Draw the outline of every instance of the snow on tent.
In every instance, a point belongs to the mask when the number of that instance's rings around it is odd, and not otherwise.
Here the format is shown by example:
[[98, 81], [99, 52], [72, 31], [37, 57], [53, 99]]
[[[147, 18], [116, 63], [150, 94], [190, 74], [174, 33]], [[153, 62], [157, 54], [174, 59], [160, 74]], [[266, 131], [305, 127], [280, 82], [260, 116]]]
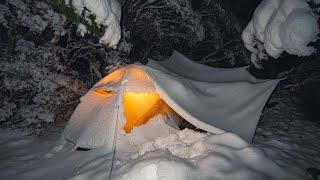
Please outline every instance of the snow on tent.
[[152, 60], [146, 65], [134, 64], [123, 67], [113, 72], [101, 80], [85, 95], [81, 98], [81, 102], [75, 110], [64, 132], [64, 137], [70, 142], [74, 143], [77, 147], [92, 148], [103, 145], [111, 148], [115, 138], [121, 143], [127, 142], [137, 144], [145, 142], [150, 138], [170, 133], [170, 129], [160, 123], [149, 130], [141, 128], [143, 124], [147, 124], [158, 119], [164, 119], [171, 126], [180, 122], [181, 117], [196, 127], [211, 133], [218, 134], [228, 131], [237, 134], [246, 140], [251, 141], [265, 103], [280, 80], [265, 80], [257, 79], [247, 71], [247, 67], [235, 68], [214, 68], [196, 63], [175, 51], [172, 56], [166, 61], [157, 62]]

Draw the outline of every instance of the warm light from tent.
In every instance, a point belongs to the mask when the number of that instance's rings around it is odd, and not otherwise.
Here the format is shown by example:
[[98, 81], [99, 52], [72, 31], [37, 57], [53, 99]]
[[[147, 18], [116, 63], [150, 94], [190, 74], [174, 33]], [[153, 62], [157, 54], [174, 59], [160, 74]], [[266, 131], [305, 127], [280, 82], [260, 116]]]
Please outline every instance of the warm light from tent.
[[150, 119], [160, 113], [165, 113], [165, 108], [163, 108], [165, 103], [161, 100], [159, 94], [155, 93], [139, 93], [127, 92], [125, 93], [124, 94], [124, 112], [126, 120], [126, 125], [125, 123], [124, 129], [126, 133], [130, 133], [134, 127], [144, 124]]
[[126, 71], [124, 70], [126, 69], [119, 69], [115, 71], [106, 76], [98, 82], [95, 86], [102, 86], [109, 83], [114, 83], [112, 84], [120, 83]]

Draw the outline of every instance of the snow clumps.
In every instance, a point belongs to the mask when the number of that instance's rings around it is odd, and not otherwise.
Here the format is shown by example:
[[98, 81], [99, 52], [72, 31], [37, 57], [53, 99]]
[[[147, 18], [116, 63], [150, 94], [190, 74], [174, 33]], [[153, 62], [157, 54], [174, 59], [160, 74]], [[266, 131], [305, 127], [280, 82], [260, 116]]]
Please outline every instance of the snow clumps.
[[70, 2], [66, 0], [66, 4], [70, 3], [72, 7], [74, 7], [75, 11], [79, 16], [83, 16], [90, 24], [91, 20], [89, 17], [94, 14], [95, 18], [95, 24], [105, 26], [105, 31], [104, 35], [100, 39], [100, 43], [112, 48], [116, 49], [118, 44], [121, 37], [120, 18], [121, 20], [121, 8], [120, 3], [116, 0], [74, 0]]
[[318, 18], [313, 12], [308, 3], [307, 0], [264, 0], [256, 9], [252, 19], [242, 33], [242, 38], [245, 46], [251, 53], [251, 60], [256, 67], [259, 67], [259, 59], [268, 59], [268, 55], [276, 59], [285, 51], [290, 54], [301, 56], [309, 56], [317, 50], [313, 47], [307, 45], [317, 40], [317, 36], [319, 33], [319, 28], [317, 20]]

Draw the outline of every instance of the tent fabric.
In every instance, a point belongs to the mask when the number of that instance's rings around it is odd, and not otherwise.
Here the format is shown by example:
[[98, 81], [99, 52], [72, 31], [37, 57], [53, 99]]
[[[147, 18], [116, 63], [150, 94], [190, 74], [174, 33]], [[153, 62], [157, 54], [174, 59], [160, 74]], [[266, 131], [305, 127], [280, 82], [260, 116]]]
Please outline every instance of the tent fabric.
[[[272, 92], [280, 80], [264, 80], [258, 79], [253, 76], [247, 71], [247, 67], [235, 68], [215, 68], [195, 63], [179, 53], [175, 51], [171, 57], [165, 61], [158, 62], [151, 60], [147, 65], [135, 64], [123, 67], [110, 74], [98, 82], [86, 95], [81, 98], [81, 102], [76, 109], [71, 118], [63, 134], [66, 139], [76, 145], [81, 147], [92, 148], [103, 145], [112, 146], [114, 131], [122, 132], [125, 123], [124, 112], [122, 103], [123, 97], [123, 93], [130, 91], [138, 93], [149, 92], [157, 92], [164, 101], [178, 114], [196, 127], [215, 134], [219, 134], [225, 131], [229, 131], [239, 135], [247, 141], [251, 141], [252, 139], [264, 105]], [[98, 88], [111, 90], [114, 94], [110, 97], [105, 97], [93, 92]]]
[[[124, 144], [120, 146], [125, 146], [131, 143], [130, 140], [134, 139], [135, 144], [146, 142], [157, 136], [163, 135], [168, 131], [168, 127], [157, 127], [156, 130], [146, 130], [140, 133], [136, 133], [134, 136], [139, 138], [133, 138], [123, 132], [123, 128], [125, 125], [125, 121], [123, 105], [123, 96], [124, 92], [146, 93], [147, 92], [156, 92], [155, 87], [145, 72], [141, 65], [134, 64], [132, 65], [128, 65], [113, 72], [96, 83], [80, 100], [80, 102], [73, 113], [63, 133], [63, 137], [68, 141], [79, 147], [86, 148], [93, 148], [105, 145], [110, 151], [115, 138]], [[96, 89], [109, 90], [114, 93], [110, 96], [105, 96], [95, 92]], [[166, 119], [168, 122], [172, 122], [176, 118], [176, 114], [170, 114], [170, 117], [156, 117], [150, 120], [155, 120], [158, 118]], [[144, 134], [148, 134], [147, 137], [142, 138]], [[117, 131], [118, 136], [114, 137]], [[153, 133], [147, 133], [151, 131]]]

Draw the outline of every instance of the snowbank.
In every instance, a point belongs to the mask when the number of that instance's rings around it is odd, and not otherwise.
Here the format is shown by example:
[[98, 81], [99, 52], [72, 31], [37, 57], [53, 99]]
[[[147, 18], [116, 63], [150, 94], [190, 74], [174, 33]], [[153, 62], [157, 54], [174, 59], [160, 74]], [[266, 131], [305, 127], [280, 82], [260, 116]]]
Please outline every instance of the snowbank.
[[[117, 44], [118, 44], [121, 37], [120, 18], [121, 20], [121, 8], [120, 3], [116, 0], [74, 0], [70, 2], [72, 3], [71, 4], [75, 9], [76, 13], [80, 16], [82, 16], [90, 22], [92, 20], [88, 17], [93, 14], [95, 17], [95, 22], [97, 25], [101, 25], [105, 26], [105, 31], [104, 35], [100, 38], [100, 43], [108, 46], [112, 48], [117, 48]], [[66, 1], [67, 4], [69, 4], [69, 1]]]
[[[132, 151], [128, 152], [116, 151], [115, 158], [112, 174], [112, 179], [125, 180], [150, 180], [165, 179], [170, 180], [201, 179], [232, 179], [247, 180], [268, 179], [295, 180], [306, 179], [302, 171], [295, 168], [294, 164], [288, 165], [284, 155], [282, 159], [277, 158], [276, 161], [270, 159], [258, 148], [248, 144], [238, 136], [231, 133], [227, 133], [216, 135], [199, 133], [188, 129], [177, 131], [157, 137], [150, 141], [139, 145], [132, 145]], [[71, 179], [75, 180], [96, 179], [109, 179], [109, 172], [111, 164], [112, 154], [104, 147], [88, 151], [71, 151], [72, 147], [69, 144], [61, 145], [58, 139], [45, 141], [38, 143], [25, 135], [11, 130], [12, 131], [1, 131], [0, 142], [4, 146], [0, 150], [0, 159], [10, 159], [10, 161], [4, 161], [4, 165], [0, 169], [0, 178], [3, 179]], [[149, 128], [147, 123], [143, 128]]]
[[306, 0], [264, 0], [256, 9], [252, 19], [242, 33], [242, 37], [245, 47], [252, 53], [251, 60], [256, 66], [259, 66], [258, 59], [267, 59], [265, 52], [272, 57], [276, 59], [285, 51], [290, 54], [301, 56], [308, 56], [315, 52], [315, 48], [308, 46], [309, 43], [317, 40], [317, 36], [319, 33], [319, 29], [317, 21], [318, 17], [313, 13]]
[[161, 137], [157, 138], [153, 141], [143, 144], [139, 146], [139, 156], [128, 163], [121, 165], [115, 170], [114, 179], [163, 179], [181, 180], [188, 179], [244, 179], [248, 180], [253, 179], [299, 179], [302, 177], [297, 174], [291, 174], [282, 167], [279, 166], [274, 162], [266, 157], [263, 151], [248, 144], [238, 136], [231, 133], [225, 133], [218, 135], [205, 134], [186, 129], [169, 135], [165, 137]]

